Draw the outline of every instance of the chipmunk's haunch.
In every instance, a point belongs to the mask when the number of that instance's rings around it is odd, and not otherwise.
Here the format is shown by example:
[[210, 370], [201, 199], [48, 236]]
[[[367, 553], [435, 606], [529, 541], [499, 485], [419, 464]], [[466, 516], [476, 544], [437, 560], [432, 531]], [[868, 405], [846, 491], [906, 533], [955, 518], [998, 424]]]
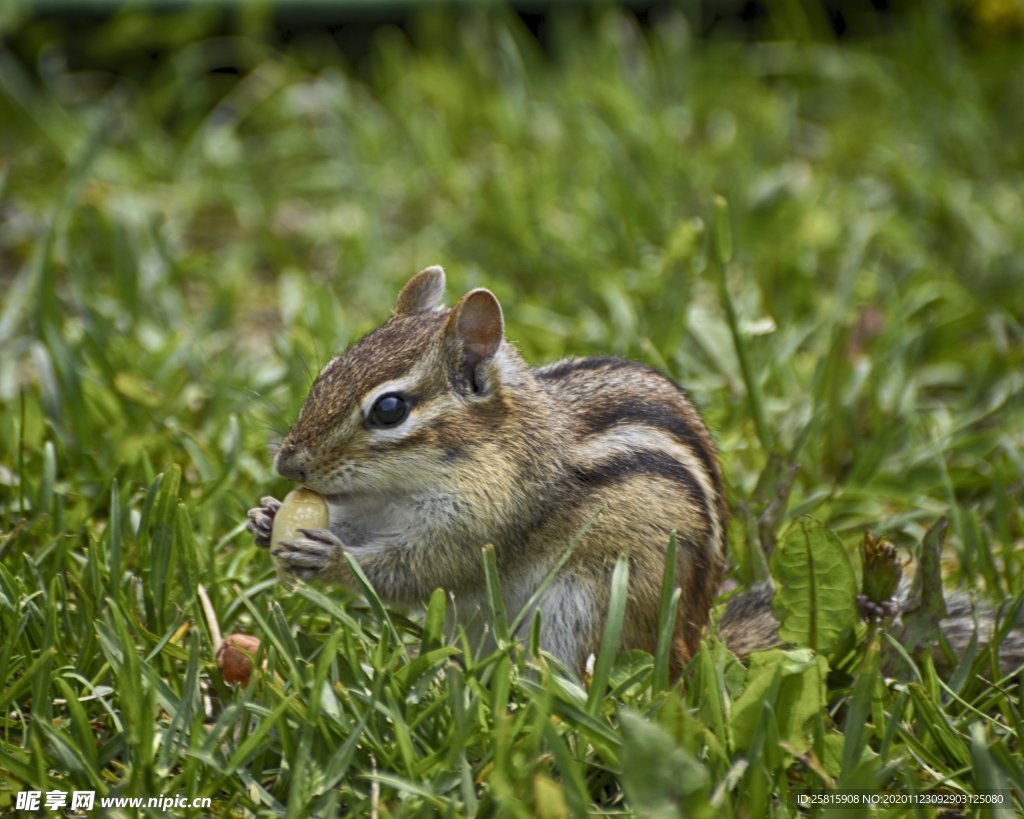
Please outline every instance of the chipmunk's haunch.
[[[466, 294], [451, 310], [440, 306], [446, 280], [440, 267], [419, 272], [401, 291], [392, 318], [330, 362], [315, 382], [297, 420], [276, 455], [277, 472], [325, 497], [330, 507], [330, 529], [312, 531], [275, 549], [278, 564], [298, 577], [352, 583], [344, 552], [351, 553], [383, 599], [406, 604], [422, 604], [438, 586], [453, 595], [460, 618], [470, 620], [485, 600], [481, 547], [493, 543], [508, 611], [519, 612], [575, 535], [597, 514], [565, 566], [539, 599], [542, 647], [577, 671], [598, 647], [608, 607], [611, 574], [620, 553], [629, 558], [629, 590], [622, 646], [654, 650], [666, 550], [674, 532], [678, 541], [677, 584], [682, 590], [672, 656], [677, 666], [695, 650], [725, 563], [725, 512], [722, 483], [713, 443], [696, 410], [674, 383], [645, 365], [613, 358], [570, 359], [537, 369], [528, 366], [504, 336], [502, 311], [494, 295], [482, 288]], [[278, 503], [270, 498], [250, 514], [250, 530], [266, 545]]]

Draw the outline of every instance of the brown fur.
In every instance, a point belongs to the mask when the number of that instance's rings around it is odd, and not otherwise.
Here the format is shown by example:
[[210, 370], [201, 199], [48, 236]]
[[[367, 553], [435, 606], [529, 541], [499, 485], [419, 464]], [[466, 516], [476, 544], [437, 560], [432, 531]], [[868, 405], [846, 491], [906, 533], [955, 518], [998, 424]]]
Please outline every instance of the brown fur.
[[[445, 283], [441, 268], [429, 268], [412, 279], [399, 295], [393, 317], [331, 361], [317, 379], [276, 460], [279, 473], [326, 496], [333, 510], [330, 529], [278, 547], [274, 555], [291, 574], [352, 585], [353, 579], [343, 554], [350, 552], [385, 600], [414, 605], [424, 602], [436, 587], [451, 592], [460, 621], [471, 623], [485, 599], [480, 548], [493, 544], [508, 611], [513, 618], [553, 563], [595, 514], [599, 515], [539, 603], [543, 647], [579, 672], [600, 644], [608, 608], [612, 572], [619, 554], [629, 558], [630, 580], [621, 646], [655, 651], [666, 548], [673, 533], [678, 543], [675, 583], [682, 592], [671, 649], [671, 670], [677, 674], [696, 649], [724, 566], [726, 506], [714, 445], [696, 410], [676, 385], [650, 367], [616, 358], [570, 359], [531, 369], [503, 337], [503, 317], [497, 299], [484, 289], [466, 294], [451, 310], [439, 307]], [[780, 645], [767, 584], [732, 599], [719, 622], [720, 633], [737, 656]], [[955, 594], [941, 629], [957, 657], [965, 652], [977, 628], [980, 645], [992, 640], [994, 615]], [[409, 418], [393, 430], [372, 429], [366, 419], [367, 407], [391, 383], [411, 405]], [[1024, 623], [1018, 622], [999, 648], [1004, 672], [1024, 664]], [[250, 527], [266, 545], [277, 502], [250, 512]]]
[[[324, 537], [291, 545], [275, 553], [300, 576], [344, 581], [344, 551], [350, 551], [385, 600], [421, 604], [437, 586], [453, 594], [463, 621], [484, 600], [480, 548], [493, 544], [506, 600], [512, 617], [591, 516], [600, 515], [540, 601], [543, 646], [578, 671], [598, 648], [608, 607], [612, 569], [620, 553], [629, 557], [630, 579], [622, 646], [655, 650], [665, 551], [674, 532], [678, 539], [676, 584], [683, 590], [673, 647], [673, 667], [677, 670], [696, 648], [725, 559], [725, 501], [713, 443], [696, 410], [676, 385], [650, 367], [614, 358], [561, 361], [537, 370], [528, 367], [504, 336], [499, 302], [486, 290], [471, 291], [449, 310], [436, 306], [444, 286], [440, 268], [430, 268], [412, 279], [399, 296], [394, 317], [331, 361], [317, 379], [276, 460], [278, 472], [326, 496], [333, 507], [331, 529]], [[392, 381], [412, 407], [408, 419], [392, 430], [368, 428], [366, 411]]]

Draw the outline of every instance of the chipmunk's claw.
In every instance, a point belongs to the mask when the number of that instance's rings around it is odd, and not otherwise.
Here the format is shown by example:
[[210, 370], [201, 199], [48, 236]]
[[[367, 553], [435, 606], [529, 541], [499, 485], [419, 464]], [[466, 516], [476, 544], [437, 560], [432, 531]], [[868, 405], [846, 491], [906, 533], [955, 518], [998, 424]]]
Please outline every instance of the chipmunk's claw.
[[304, 538], [282, 542], [271, 552], [283, 570], [303, 580], [310, 580], [324, 573], [328, 566], [337, 561], [345, 547], [341, 540], [329, 529], [299, 529]]
[[281, 502], [274, 498], [268, 496], [260, 499], [263, 506], [249, 510], [246, 528], [254, 537], [257, 545], [263, 547], [269, 547], [270, 543], [274, 518], [281, 506]]

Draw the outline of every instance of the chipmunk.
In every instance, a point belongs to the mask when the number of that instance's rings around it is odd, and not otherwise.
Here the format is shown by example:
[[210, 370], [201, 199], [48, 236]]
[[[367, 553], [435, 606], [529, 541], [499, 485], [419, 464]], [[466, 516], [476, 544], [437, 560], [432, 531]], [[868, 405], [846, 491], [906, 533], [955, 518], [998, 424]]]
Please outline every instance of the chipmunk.
[[[486, 289], [471, 290], [450, 309], [441, 306], [445, 285], [444, 271], [435, 265], [418, 273], [401, 289], [392, 318], [330, 361], [315, 381], [295, 423], [276, 453], [276, 472], [324, 497], [329, 507], [328, 529], [300, 530], [304, 537], [277, 544], [273, 553], [279, 567], [295, 577], [357, 586], [344, 554], [351, 554], [384, 601], [411, 606], [423, 605], [436, 587], [450, 593], [458, 620], [472, 630], [481, 628], [479, 613], [486, 606], [482, 546], [493, 545], [507, 612], [519, 613], [576, 536], [580, 542], [533, 607], [541, 614], [540, 647], [578, 673], [598, 650], [609, 605], [612, 572], [620, 553], [629, 560], [629, 584], [621, 647], [655, 651], [666, 553], [672, 536], [677, 540], [676, 583], [681, 592], [671, 649], [672, 673], [677, 673], [698, 647], [726, 563], [726, 502], [714, 442], [697, 411], [678, 385], [648, 366], [617, 358], [566, 359], [538, 368], [530, 367], [506, 338], [500, 302]], [[719, 635], [737, 656], [779, 645], [768, 584], [732, 598], [718, 622]], [[981, 645], [991, 638], [994, 616], [956, 595], [942, 628], [955, 653], [963, 655], [977, 625]], [[267, 496], [249, 515], [247, 526], [260, 546], [268, 546], [280, 502]], [[1004, 670], [1024, 663], [1024, 635], [1019, 627], [1000, 649]]]
[[[304, 530], [304, 538], [280, 544], [273, 554], [283, 569], [298, 577], [355, 585], [344, 552], [350, 553], [385, 602], [422, 605], [439, 586], [452, 596], [459, 621], [469, 622], [486, 601], [481, 547], [492, 543], [507, 611], [518, 613], [575, 536], [580, 542], [534, 606], [541, 614], [540, 647], [578, 672], [599, 646], [609, 604], [611, 574], [621, 553], [629, 559], [629, 583], [621, 646], [655, 651], [666, 552], [673, 534], [677, 541], [676, 583], [682, 591], [670, 654], [676, 670], [696, 651], [726, 560], [726, 506], [715, 446], [699, 414], [679, 387], [651, 367], [618, 358], [565, 359], [537, 369], [528, 365], [504, 335], [503, 311], [494, 295], [486, 289], [470, 290], [450, 310], [441, 306], [446, 279], [441, 267], [428, 267], [401, 289], [392, 318], [329, 362], [314, 383], [296, 421], [275, 455], [277, 473], [323, 496], [329, 505], [329, 529]], [[262, 507], [250, 511], [248, 525], [260, 545], [267, 545], [279, 501], [264, 497]]]

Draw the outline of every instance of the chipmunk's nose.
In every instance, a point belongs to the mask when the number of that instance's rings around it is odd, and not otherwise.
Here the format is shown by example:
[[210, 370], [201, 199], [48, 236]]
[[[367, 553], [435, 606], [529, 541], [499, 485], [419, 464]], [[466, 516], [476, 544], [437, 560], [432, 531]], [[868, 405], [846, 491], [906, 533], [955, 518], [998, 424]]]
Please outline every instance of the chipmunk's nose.
[[301, 453], [292, 447], [282, 447], [278, 452], [275, 458], [275, 469], [281, 476], [297, 483], [304, 484], [308, 478], [309, 470]]

